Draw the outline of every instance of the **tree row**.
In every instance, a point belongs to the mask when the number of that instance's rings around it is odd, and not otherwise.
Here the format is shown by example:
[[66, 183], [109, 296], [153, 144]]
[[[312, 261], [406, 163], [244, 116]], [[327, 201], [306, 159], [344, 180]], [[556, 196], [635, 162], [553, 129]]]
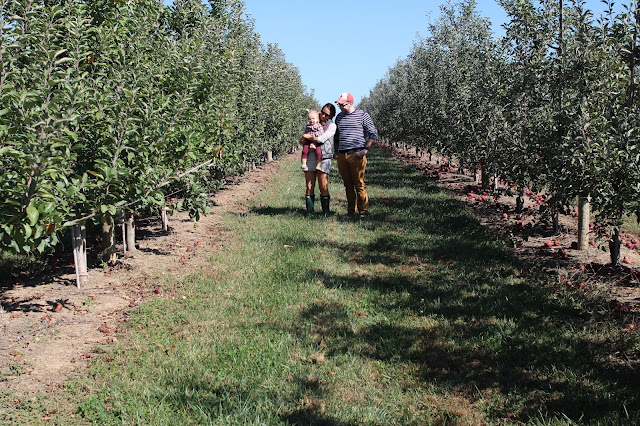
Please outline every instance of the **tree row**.
[[[102, 230], [102, 260], [111, 263], [115, 258], [114, 229], [121, 221], [130, 222], [135, 211], [161, 212], [175, 198], [196, 220], [205, 209], [207, 195], [221, 186], [229, 175], [241, 173], [270, 154], [276, 155], [290, 151], [303, 124], [305, 109], [316, 106], [314, 98], [306, 92], [297, 69], [286, 61], [278, 46], [263, 45], [250, 20], [245, 17], [241, 0], [210, 1], [206, 6], [198, 0], [175, 1], [173, 6], [165, 6], [160, 0], [0, 0], [0, 199], [0, 248], [20, 253], [43, 252], [57, 245], [70, 227], [94, 223]], [[285, 103], [291, 113], [283, 116], [278, 112]]]
[[[640, 103], [639, 97], [640, 25], [640, 7], [637, 0], [615, 7], [611, 2], [606, 12], [595, 18], [582, 1], [544, 0], [499, 0], [509, 17], [504, 36], [497, 38], [491, 33], [489, 21], [478, 14], [473, 0], [442, 6], [439, 20], [429, 25], [429, 35], [416, 41], [409, 56], [395, 64], [362, 102], [361, 107], [371, 113], [380, 131], [387, 139], [405, 142], [426, 150], [430, 149], [454, 157], [468, 167], [481, 167], [483, 184], [498, 176], [517, 189], [521, 201], [526, 188], [547, 194], [550, 215], [557, 230], [558, 215], [579, 204], [582, 223], [589, 222], [589, 207], [594, 210], [596, 222], [611, 232], [611, 263], [617, 264], [620, 247], [620, 228], [626, 215], [640, 216]], [[587, 238], [581, 234], [581, 248], [586, 245]]]

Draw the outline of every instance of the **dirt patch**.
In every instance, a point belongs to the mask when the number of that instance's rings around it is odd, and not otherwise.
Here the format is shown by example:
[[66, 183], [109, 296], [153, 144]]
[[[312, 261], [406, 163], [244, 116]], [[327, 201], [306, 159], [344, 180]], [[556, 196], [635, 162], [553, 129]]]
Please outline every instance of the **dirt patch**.
[[[169, 232], [162, 231], [159, 218], [142, 219], [137, 225], [138, 251], [123, 256], [119, 245], [120, 258], [116, 266], [106, 269], [100, 267], [89, 269], [89, 284], [78, 289], [70, 255], [61, 264], [49, 265], [45, 274], [11, 282], [0, 280], [0, 377], [3, 387], [17, 396], [24, 396], [54, 390], [81, 368], [85, 368], [101, 346], [114, 343], [125, 330], [121, 323], [126, 322], [129, 309], [151, 298], [172, 297], [162, 290], [160, 276], [167, 275], [182, 276], [206, 265], [211, 255], [221, 248], [229, 237], [228, 231], [220, 227], [222, 214], [230, 211], [239, 213], [246, 211], [245, 202], [264, 189], [282, 162], [272, 162], [263, 165], [245, 176], [234, 179], [209, 200], [216, 206], [195, 225], [185, 211], [170, 217]], [[284, 158], [293, 162], [294, 154]]]

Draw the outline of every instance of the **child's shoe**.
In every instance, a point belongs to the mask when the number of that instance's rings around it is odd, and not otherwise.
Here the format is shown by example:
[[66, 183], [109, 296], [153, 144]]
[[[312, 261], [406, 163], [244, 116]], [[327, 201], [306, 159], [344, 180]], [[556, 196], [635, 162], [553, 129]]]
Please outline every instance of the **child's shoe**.
[[307, 160], [306, 158], [301, 160], [301, 168], [305, 171], [309, 170], [308, 169], [307, 164]]

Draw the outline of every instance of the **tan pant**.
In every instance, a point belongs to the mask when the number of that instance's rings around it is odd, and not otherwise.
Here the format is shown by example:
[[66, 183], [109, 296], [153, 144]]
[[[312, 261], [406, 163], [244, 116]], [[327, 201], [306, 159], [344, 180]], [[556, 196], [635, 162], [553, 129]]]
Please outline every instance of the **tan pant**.
[[365, 170], [367, 162], [366, 156], [359, 157], [356, 153], [348, 153], [350, 154], [339, 153], [337, 159], [338, 169], [343, 181], [345, 187], [347, 202], [347, 212], [350, 214], [356, 214], [356, 205], [359, 214], [369, 214], [369, 201], [364, 180]]

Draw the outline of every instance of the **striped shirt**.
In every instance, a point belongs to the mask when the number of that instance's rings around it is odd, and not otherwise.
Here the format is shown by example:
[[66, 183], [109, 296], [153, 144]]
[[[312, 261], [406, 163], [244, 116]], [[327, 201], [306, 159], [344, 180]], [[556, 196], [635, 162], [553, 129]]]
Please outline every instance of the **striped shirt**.
[[335, 122], [337, 126], [336, 136], [335, 140], [337, 144], [337, 151], [341, 153], [346, 153], [358, 151], [364, 148], [368, 139], [377, 140], [377, 131], [369, 114], [356, 108], [354, 111], [348, 114], [339, 113], [336, 117]]

